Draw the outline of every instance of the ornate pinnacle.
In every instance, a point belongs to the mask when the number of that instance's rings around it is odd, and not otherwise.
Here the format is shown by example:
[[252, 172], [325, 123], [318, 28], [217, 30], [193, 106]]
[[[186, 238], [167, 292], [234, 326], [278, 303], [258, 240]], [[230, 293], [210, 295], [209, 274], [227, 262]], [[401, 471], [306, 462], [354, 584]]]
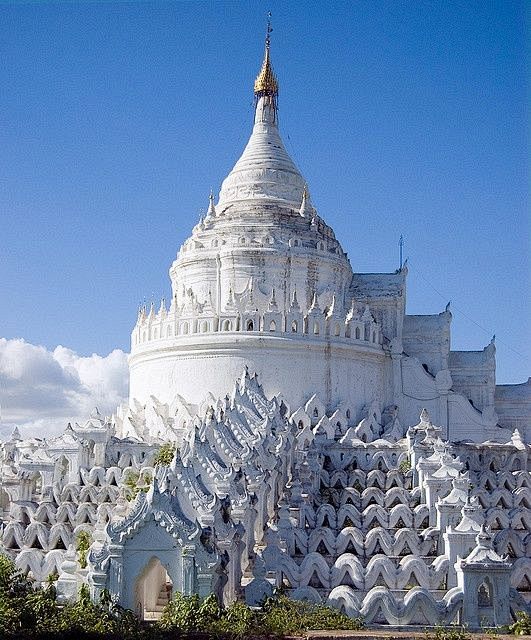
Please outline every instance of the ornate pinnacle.
[[303, 192], [301, 206], [299, 210], [299, 214], [303, 217], [311, 217], [309, 216], [315, 212], [312, 206], [308, 189], [306, 184], [305, 184]]
[[266, 33], [264, 58], [261, 69], [254, 83], [254, 92], [257, 97], [264, 95], [274, 96], [278, 95], [278, 82], [272, 68], [270, 60], [270, 35], [272, 31], [270, 17], [271, 19], [271, 11], [268, 14], [268, 20]]
[[209, 199], [209, 204], [207, 212], [207, 216], [214, 216], [216, 215], [216, 211], [214, 203], [214, 197], [212, 189], [210, 190]]

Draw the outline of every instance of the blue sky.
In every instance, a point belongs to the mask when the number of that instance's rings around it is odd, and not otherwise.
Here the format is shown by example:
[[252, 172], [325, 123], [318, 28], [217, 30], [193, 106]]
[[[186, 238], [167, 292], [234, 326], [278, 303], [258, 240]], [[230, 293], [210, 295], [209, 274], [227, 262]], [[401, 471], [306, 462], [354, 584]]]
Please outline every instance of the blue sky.
[[398, 239], [402, 232], [409, 261], [408, 312], [437, 314], [452, 299], [454, 349], [482, 349], [496, 332], [499, 382], [522, 382], [531, 374], [528, 149], [526, 97], [526, 18], [524, 1], [396, 2], [4, 2], [0, 4], [0, 149], [0, 337], [19, 338], [51, 350], [61, 343], [78, 354], [106, 354], [116, 348], [127, 351], [138, 304], [169, 293], [168, 267], [207, 203], [211, 186], [216, 192], [246, 143], [252, 123], [252, 83], [261, 63], [266, 11], [273, 11], [272, 60], [280, 82], [280, 123], [286, 146], [306, 178], [319, 213], [333, 226], [356, 271], [393, 271], [398, 265]]

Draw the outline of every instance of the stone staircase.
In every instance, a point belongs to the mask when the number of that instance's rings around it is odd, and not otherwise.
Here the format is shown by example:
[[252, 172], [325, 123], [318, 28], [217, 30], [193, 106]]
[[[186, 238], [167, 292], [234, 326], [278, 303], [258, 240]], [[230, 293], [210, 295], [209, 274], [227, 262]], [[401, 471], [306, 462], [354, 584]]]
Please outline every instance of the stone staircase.
[[170, 583], [166, 583], [161, 586], [161, 588], [153, 611], [145, 611], [144, 616], [145, 621], [157, 621], [161, 619], [163, 611], [166, 606], [169, 602], [171, 598], [172, 594], [172, 587]]

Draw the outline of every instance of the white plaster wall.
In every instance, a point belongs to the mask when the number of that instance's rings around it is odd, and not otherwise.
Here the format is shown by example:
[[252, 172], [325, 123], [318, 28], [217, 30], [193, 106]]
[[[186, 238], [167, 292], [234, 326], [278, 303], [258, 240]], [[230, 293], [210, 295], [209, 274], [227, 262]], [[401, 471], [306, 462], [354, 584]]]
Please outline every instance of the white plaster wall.
[[194, 229], [193, 237], [184, 244], [170, 269], [173, 295], [178, 306], [185, 302], [187, 291], [192, 290], [199, 301], [204, 302], [210, 294], [215, 307], [219, 304], [222, 310], [227, 303], [230, 289], [234, 294], [244, 290], [252, 277], [258, 299], [261, 294], [268, 297], [275, 288], [279, 309], [288, 311], [293, 292], [297, 292], [300, 305], [309, 308], [314, 292], [320, 295], [326, 290], [329, 300], [335, 293], [337, 306], [349, 308], [351, 300], [346, 294], [352, 277], [352, 270], [337, 241], [309, 228], [309, 222], [299, 216], [287, 216], [277, 209], [264, 220], [254, 211], [243, 218], [245, 224], [241, 226], [242, 218], [208, 219], [204, 222], [205, 229]]
[[228, 333], [211, 336], [206, 335], [200, 343], [197, 335], [181, 338], [165, 348], [160, 347], [154, 351], [138, 349], [130, 360], [130, 397], [144, 403], [152, 394], [161, 402], [170, 403], [177, 393], [193, 404], [201, 402], [209, 391], [217, 398], [230, 392], [246, 365], [257, 374], [267, 396], [281, 394], [293, 410], [302, 405], [315, 393], [332, 408], [342, 401], [348, 402], [355, 412], [375, 399], [387, 404], [391, 403], [390, 390], [385, 388], [384, 381], [389, 360], [378, 345], [353, 345], [346, 340], [320, 340], [301, 335], [296, 337], [270, 336], [258, 333], [254, 334]]

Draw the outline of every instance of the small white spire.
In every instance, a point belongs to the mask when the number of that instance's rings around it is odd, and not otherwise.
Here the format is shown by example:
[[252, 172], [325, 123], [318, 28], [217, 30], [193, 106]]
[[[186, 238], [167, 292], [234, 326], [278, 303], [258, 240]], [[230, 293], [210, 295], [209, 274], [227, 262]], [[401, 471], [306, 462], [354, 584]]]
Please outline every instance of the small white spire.
[[374, 322], [374, 319], [371, 313], [368, 305], [365, 305], [365, 307], [362, 316], [362, 320], [367, 321]]
[[289, 311], [292, 312], [299, 312], [300, 310], [300, 306], [298, 302], [296, 290], [294, 290], [291, 302]]
[[214, 307], [212, 296], [212, 291], [210, 287], [209, 287], [206, 299], [202, 310], [203, 312], [208, 311], [213, 311]]
[[334, 292], [332, 299], [332, 301], [328, 310], [327, 314], [327, 318], [331, 318], [334, 315], [335, 311], [336, 299], [335, 294]]
[[269, 303], [269, 310], [272, 311], [276, 311], [278, 308], [275, 295], [275, 290], [273, 287], [271, 297]]
[[249, 280], [248, 291], [248, 296], [245, 308], [248, 312], [256, 310], [254, 302], [254, 280], [252, 276], [251, 276]]
[[320, 311], [319, 305], [316, 292], [314, 292], [311, 305], [309, 310], [310, 314], [312, 312], [316, 312]]
[[18, 441], [22, 440], [22, 438], [19, 430], [17, 426], [15, 426], [11, 434], [11, 441]]
[[226, 309], [229, 310], [235, 309], [235, 304], [232, 285], [233, 284], [229, 285], [229, 290], [228, 297], [226, 305]]
[[214, 197], [212, 189], [210, 191], [209, 200], [209, 204], [207, 212], [207, 216], [210, 216], [215, 217], [216, 215], [216, 209], [214, 203]]
[[177, 293], [173, 293], [175, 294], [172, 297], [172, 298], [170, 306], [170, 313], [176, 312], [175, 311], [177, 307]]
[[311, 218], [314, 212], [314, 209], [311, 203], [310, 197], [307, 185], [306, 183], [304, 186], [301, 206], [299, 210], [301, 217]]
[[356, 306], [354, 298], [353, 297], [351, 304], [350, 310], [348, 312], [346, 317], [346, 321], [349, 322], [354, 319], [357, 320], [359, 319], [359, 315]]

